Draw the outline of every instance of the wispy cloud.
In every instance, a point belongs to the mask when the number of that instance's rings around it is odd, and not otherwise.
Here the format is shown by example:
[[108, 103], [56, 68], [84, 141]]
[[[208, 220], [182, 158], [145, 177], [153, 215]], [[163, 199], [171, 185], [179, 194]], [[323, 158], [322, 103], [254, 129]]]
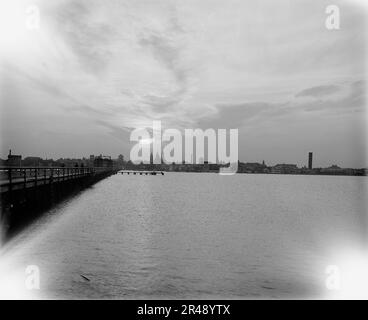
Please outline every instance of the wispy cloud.
[[335, 93], [340, 90], [339, 86], [335, 85], [325, 85], [323, 86], [318, 86], [306, 89], [296, 94], [296, 97], [310, 96], [313, 97], [321, 97], [328, 96]]
[[237, 128], [258, 126], [263, 122], [274, 123], [275, 126], [284, 121], [284, 118], [297, 120], [305, 117], [305, 112], [328, 116], [340, 115], [345, 113], [358, 112], [364, 112], [366, 99], [365, 84], [364, 80], [360, 80], [339, 85], [328, 84], [305, 89], [296, 94], [290, 99], [280, 103], [260, 102], [252, 102], [216, 104], [213, 113], [208, 116], [201, 119], [197, 124], [202, 127], [225, 128]]

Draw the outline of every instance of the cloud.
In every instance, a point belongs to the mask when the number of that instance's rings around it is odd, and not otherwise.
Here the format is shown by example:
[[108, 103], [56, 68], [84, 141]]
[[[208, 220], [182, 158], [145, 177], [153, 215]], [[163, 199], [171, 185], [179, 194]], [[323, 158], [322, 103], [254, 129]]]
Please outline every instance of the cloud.
[[55, 27], [65, 40], [74, 54], [79, 64], [88, 72], [92, 74], [99, 74], [105, 71], [110, 62], [113, 54], [111, 50], [112, 39], [117, 34], [115, 28], [110, 24], [103, 15], [103, 11], [100, 11], [100, 15], [96, 14], [100, 7], [95, 1], [84, 2], [65, 1], [53, 8]]
[[[365, 92], [365, 83], [362, 79], [358, 81], [350, 82], [338, 86], [331, 84], [322, 85], [306, 89], [293, 96], [298, 98], [292, 98], [279, 103], [261, 102], [252, 102], [216, 104], [213, 111], [210, 115], [204, 116], [198, 121], [198, 125], [203, 128], [240, 128], [260, 126], [266, 121], [270, 125], [280, 123], [285, 124], [285, 118], [290, 123], [306, 119], [305, 112], [312, 114], [323, 114], [327, 116], [346, 114], [353, 112], [361, 112], [365, 110], [366, 93]], [[298, 97], [308, 97], [308, 99], [301, 99]], [[334, 93], [340, 93], [335, 96]]]
[[119, 126], [112, 125], [108, 122], [101, 120], [96, 120], [96, 123], [108, 129], [109, 129], [109, 133], [114, 137], [122, 142], [126, 145], [128, 145], [130, 140], [130, 134], [131, 128], [121, 127], [117, 127]]
[[160, 96], [152, 94], [148, 94], [141, 97], [140, 102], [152, 108], [154, 112], [160, 113], [167, 112], [169, 108], [173, 106], [178, 104], [181, 100], [181, 97], [177, 95]]
[[[276, 5], [272, 0], [258, 2], [238, 0], [223, 1], [219, 0], [188, 1], [172, 0], [151, 1], [143, 0], [108, 1], [90, 0], [60, 0], [56, 1], [38, 0], [41, 16], [41, 28], [36, 32], [19, 32], [20, 36], [2, 53], [1, 92], [5, 92], [1, 108], [4, 131], [4, 150], [16, 143], [26, 150], [38, 147], [24, 142], [30, 131], [37, 137], [50, 130], [61, 134], [66, 130], [75, 137], [75, 145], [69, 145], [72, 153], [89, 154], [90, 146], [78, 142], [81, 137], [90, 136], [103, 141], [100, 146], [109, 150], [127, 137], [123, 128], [145, 127], [151, 125], [153, 119], [163, 121], [163, 127], [184, 129], [189, 127], [216, 128], [250, 128], [261, 137], [264, 132], [272, 132], [273, 144], [278, 144], [288, 150], [291, 137], [287, 134], [279, 135], [281, 125], [286, 131], [303, 123], [314, 127], [305, 129], [309, 137], [330, 127], [335, 118], [349, 119], [355, 114], [354, 121], [359, 122], [365, 103], [365, 33], [362, 14], [342, 1], [336, 0], [344, 15], [344, 26], [337, 32], [330, 32], [324, 28], [325, 2], [280, 0]], [[347, 141], [346, 134], [336, 127], [331, 137]], [[63, 142], [44, 140], [46, 150]], [[268, 148], [267, 142], [254, 139], [254, 145]], [[360, 134], [360, 127], [352, 125], [352, 137]], [[16, 132], [17, 140], [9, 132]]]
[[296, 97], [303, 97], [307, 96], [314, 97], [322, 97], [329, 96], [339, 91], [340, 89], [340, 87], [336, 85], [326, 85], [322, 86], [318, 86], [306, 89], [296, 94]]
[[272, 117], [277, 117], [283, 115], [289, 109], [286, 104], [276, 104], [265, 102], [243, 102], [245, 103], [225, 104], [219, 104], [215, 106], [216, 112], [209, 117], [201, 119], [198, 123], [200, 127], [205, 128], [211, 127], [216, 129], [221, 128], [240, 128], [250, 124], [252, 122], [257, 122], [258, 124], [264, 119], [269, 119]]
[[185, 59], [183, 52], [185, 51], [185, 41], [186, 35], [184, 30], [177, 19], [175, 10], [169, 10], [169, 15], [168, 20], [160, 30], [143, 30], [143, 33], [139, 36], [138, 41], [143, 50], [151, 52], [154, 58], [168, 71], [171, 76], [169, 87], [164, 94], [160, 93], [151, 93], [143, 95], [140, 99], [142, 103], [152, 108], [154, 112], [163, 113], [176, 106], [187, 98], [191, 91], [190, 73], [194, 67]]
[[[318, 112], [327, 115], [339, 115], [354, 112], [361, 112], [365, 111], [366, 94], [365, 89], [365, 80], [359, 80], [357, 81], [349, 82], [339, 86], [338, 90], [332, 89], [323, 89], [313, 90], [314, 94], [309, 95], [314, 99], [305, 101], [298, 102], [298, 107], [307, 112]], [[320, 88], [332, 88], [337, 86], [331, 85], [317, 87]], [[303, 90], [305, 91], [311, 91], [311, 89]], [[323, 95], [319, 92], [324, 91]], [[315, 94], [316, 90], [319, 93]], [[336, 93], [340, 93], [337, 96]]]

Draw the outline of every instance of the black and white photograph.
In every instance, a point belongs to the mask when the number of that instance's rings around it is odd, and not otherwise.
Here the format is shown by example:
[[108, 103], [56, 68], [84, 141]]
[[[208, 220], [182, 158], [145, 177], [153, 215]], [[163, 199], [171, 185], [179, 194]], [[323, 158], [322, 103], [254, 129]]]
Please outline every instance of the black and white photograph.
[[[0, 300], [135, 300], [133, 314], [138, 319], [192, 318], [222, 319], [233, 315], [232, 301], [249, 300], [368, 300], [368, 147], [367, 142], [368, 2], [362, 0], [0, 0]], [[181, 301], [177, 309], [171, 302]]]

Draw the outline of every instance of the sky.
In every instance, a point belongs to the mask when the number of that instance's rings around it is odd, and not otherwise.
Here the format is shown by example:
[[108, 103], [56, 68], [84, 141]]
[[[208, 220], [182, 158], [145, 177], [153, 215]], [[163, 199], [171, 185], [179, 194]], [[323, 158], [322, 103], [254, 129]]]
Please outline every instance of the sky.
[[[332, 2], [340, 8], [340, 30], [328, 30], [324, 24], [328, 15], [325, 11], [331, 1], [289, 0], [236, 1], [200, 0], [179, 1], [171, 0], [106, 0], [36, 0], [32, 1], [6, 0], [0, 3], [0, 158], [6, 158], [9, 149], [24, 156], [37, 156], [56, 159], [62, 157], [87, 157], [91, 154], [122, 155], [128, 158], [132, 144], [129, 140], [131, 129], [139, 127], [152, 127], [152, 120], [161, 120], [163, 128], [176, 128], [180, 130], [194, 128], [237, 128], [239, 132], [239, 159], [246, 162], [287, 163], [306, 165], [309, 150], [314, 152], [314, 166], [323, 167], [335, 164], [345, 167], [364, 167], [368, 165], [366, 154], [366, 49], [367, 37], [365, 21], [368, 13], [359, 2], [346, 0]], [[29, 27], [30, 17], [34, 17], [34, 5], [40, 14], [38, 28]]]

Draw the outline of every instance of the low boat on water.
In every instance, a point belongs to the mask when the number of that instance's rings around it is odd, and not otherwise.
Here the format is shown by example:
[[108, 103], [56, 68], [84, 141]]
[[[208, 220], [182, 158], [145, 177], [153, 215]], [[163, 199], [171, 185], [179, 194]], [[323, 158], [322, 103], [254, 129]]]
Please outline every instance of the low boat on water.
[[164, 172], [162, 171], [119, 171], [119, 173], [123, 175], [124, 174], [131, 175], [129, 174], [135, 175], [139, 175], [137, 174], [142, 175], [164, 175]]

